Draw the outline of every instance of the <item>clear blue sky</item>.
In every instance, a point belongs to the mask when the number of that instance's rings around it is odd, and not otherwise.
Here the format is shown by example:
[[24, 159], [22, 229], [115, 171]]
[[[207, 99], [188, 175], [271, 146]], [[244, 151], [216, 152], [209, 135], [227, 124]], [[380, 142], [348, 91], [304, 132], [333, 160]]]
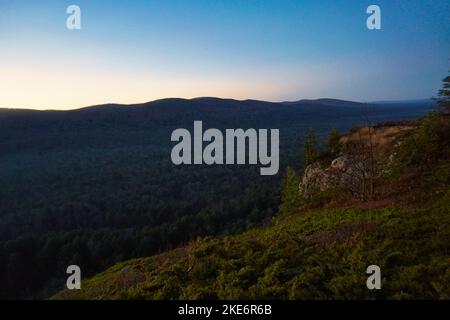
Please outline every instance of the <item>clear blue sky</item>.
[[[0, 0], [0, 107], [59, 108], [72, 108], [107, 102], [135, 103], [166, 97], [179, 97], [216, 96], [243, 99], [250, 98], [277, 101], [327, 97], [362, 101], [427, 98], [435, 94], [449, 68], [450, 48], [450, 0], [388, 0], [384, 1], [346, 0], [265, 0], [224, 0], [218, 1], [194, 0], [132, 0], [128, 1], [108, 0], [38, 0]], [[382, 12], [382, 31], [371, 31], [366, 28], [366, 8], [371, 4], [380, 5]], [[66, 30], [66, 7], [71, 4], [80, 6], [82, 14], [82, 29], [77, 31]]]

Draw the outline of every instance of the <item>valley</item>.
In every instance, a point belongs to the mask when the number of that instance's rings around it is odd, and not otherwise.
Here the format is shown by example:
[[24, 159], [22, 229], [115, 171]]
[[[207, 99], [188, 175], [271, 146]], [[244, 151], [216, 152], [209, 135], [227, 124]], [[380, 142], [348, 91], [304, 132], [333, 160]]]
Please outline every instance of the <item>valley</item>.
[[[287, 164], [298, 168], [302, 166], [302, 142], [307, 130], [312, 127], [316, 130], [319, 141], [323, 141], [332, 127], [344, 132], [354, 126], [365, 123], [365, 116], [369, 109], [372, 122], [414, 119], [428, 112], [429, 103], [387, 104], [368, 106], [364, 104], [334, 100], [276, 103], [248, 100], [242, 101], [211, 98], [188, 99], [166, 99], [132, 106], [104, 105], [69, 111], [0, 110], [0, 279], [5, 285], [0, 288], [0, 296], [27, 298], [47, 297], [60, 290], [65, 281], [64, 271], [69, 264], [81, 265], [84, 276], [88, 277], [120, 261], [159, 253], [190, 242], [198, 237], [233, 234], [267, 224], [277, 212], [280, 199], [280, 183]], [[261, 176], [255, 166], [215, 166], [177, 167], [170, 160], [171, 149], [170, 136], [173, 129], [189, 127], [196, 119], [201, 119], [210, 128], [280, 128], [280, 170], [276, 176]], [[34, 265], [32, 272], [27, 268]]]

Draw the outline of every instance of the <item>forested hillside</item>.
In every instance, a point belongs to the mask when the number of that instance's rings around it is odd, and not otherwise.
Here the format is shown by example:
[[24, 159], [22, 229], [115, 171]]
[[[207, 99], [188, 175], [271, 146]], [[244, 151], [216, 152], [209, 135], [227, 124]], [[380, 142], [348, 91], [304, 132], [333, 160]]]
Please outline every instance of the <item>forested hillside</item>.
[[[309, 128], [314, 126], [320, 143], [333, 127], [342, 132], [355, 125], [364, 124], [368, 117], [374, 122], [418, 117], [427, 111], [428, 103], [387, 104], [371, 105], [327, 99], [319, 101], [304, 101], [288, 103], [275, 103], [202, 98], [193, 100], [167, 99], [140, 105], [105, 105], [70, 111], [0, 110], [0, 283], [0, 298], [31, 298], [48, 297], [64, 285], [66, 266], [73, 264], [82, 266], [84, 276], [90, 276], [118, 262], [132, 258], [148, 256], [183, 245], [198, 237], [238, 233], [253, 227], [264, 225], [276, 214], [280, 199], [279, 187], [284, 169], [288, 164], [297, 169], [302, 168], [302, 139]], [[174, 128], [192, 128], [193, 120], [202, 120], [205, 127], [223, 128], [280, 128], [280, 174], [273, 177], [260, 177], [257, 167], [240, 166], [176, 167], [170, 162], [170, 134]]]
[[[239, 235], [208, 237], [191, 242], [186, 246], [150, 257], [123, 262], [94, 277], [83, 282], [81, 290], [63, 291], [52, 298], [59, 299], [450, 299], [450, 160], [450, 117], [432, 113], [419, 120], [379, 125], [372, 128], [365, 126], [352, 129], [349, 133], [336, 139], [336, 131], [331, 133], [324, 148], [320, 151], [312, 138], [306, 139], [305, 152], [311, 152], [303, 170], [288, 169], [283, 184], [280, 211], [267, 226], [253, 228]], [[368, 290], [366, 286], [366, 267], [375, 264], [381, 268], [382, 280], [381, 290]], [[343, 156], [347, 159], [347, 167], [338, 166]], [[357, 166], [366, 172], [361, 176], [356, 173]], [[360, 188], [363, 184], [368, 186], [373, 180], [373, 188]], [[359, 185], [358, 192], [351, 188], [355, 183]], [[314, 174], [309, 174], [310, 168], [316, 168]], [[327, 184], [330, 178], [337, 184]]]

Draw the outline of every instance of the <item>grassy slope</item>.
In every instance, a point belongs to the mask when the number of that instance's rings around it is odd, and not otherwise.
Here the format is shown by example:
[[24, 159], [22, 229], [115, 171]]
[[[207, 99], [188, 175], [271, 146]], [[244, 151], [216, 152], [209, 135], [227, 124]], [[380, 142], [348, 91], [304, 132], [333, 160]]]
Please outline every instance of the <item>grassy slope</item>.
[[[163, 299], [177, 298], [194, 299], [209, 298], [232, 299], [262, 299], [267, 298], [294, 299], [415, 298], [450, 299], [450, 197], [447, 193], [442, 199], [416, 209], [391, 206], [380, 209], [326, 209], [294, 214], [265, 228], [251, 230], [241, 235], [204, 239], [185, 247], [153, 257], [133, 260], [118, 264], [103, 273], [83, 282], [82, 290], [62, 292], [53, 298], [80, 299]], [[381, 266], [383, 282], [381, 291], [367, 291], [365, 270], [371, 263]]]

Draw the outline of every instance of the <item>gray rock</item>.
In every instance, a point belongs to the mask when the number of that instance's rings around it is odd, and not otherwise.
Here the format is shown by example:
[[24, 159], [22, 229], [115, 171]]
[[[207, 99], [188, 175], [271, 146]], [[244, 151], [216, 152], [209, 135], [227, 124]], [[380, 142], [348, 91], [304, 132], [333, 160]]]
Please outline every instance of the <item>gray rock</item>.
[[329, 166], [324, 168], [318, 163], [314, 163], [310, 165], [305, 169], [304, 174], [299, 185], [299, 194], [304, 198], [308, 199], [321, 192], [335, 188], [343, 188], [353, 193], [358, 193], [361, 189], [365, 179], [367, 179], [368, 173], [368, 167], [365, 161], [359, 160], [347, 155], [343, 155], [333, 160]]

